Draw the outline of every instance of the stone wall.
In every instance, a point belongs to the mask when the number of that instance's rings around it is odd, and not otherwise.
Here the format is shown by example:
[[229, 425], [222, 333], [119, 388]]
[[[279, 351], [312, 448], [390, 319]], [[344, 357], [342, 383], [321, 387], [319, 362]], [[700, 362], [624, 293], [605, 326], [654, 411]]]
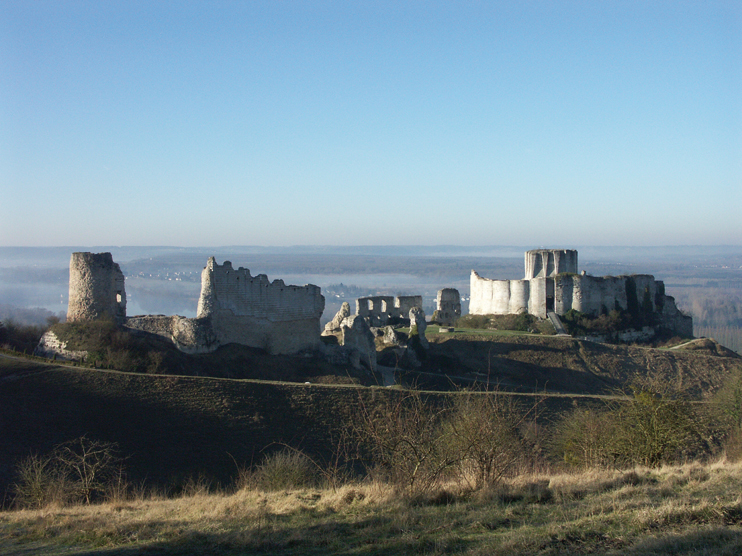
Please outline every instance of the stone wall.
[[563, 314], [572, 309], [588, 314], [596, 315], [616, 309], [630, 310], [627, 292], [633, 290], [634, 301], [639, 306], [647, 304], [646, 310], [653, 312], [661, 312], [661, 308], [657, 306], [659, 289], [665, 290], [661, 281], [656, 281], [652, 275], [630, 275], [598, 277], [587, 275], [562, 275], [555, 278], [556, 288], [556, 304], [555, 309], [558, 314]]
[[363, 317], [368, 322], [369, 326], [376, 327], [384, 326], [388, 323], [393, 311], [395, 298], [392, 296], [372, 296], [356, 299], [356, 315]]
[[70, 259], [69, 301], [67, 317], [68, 322], [107, 319], [122, 321], [126, 318], [126, 305], [125, 280], [118, 264], [114, 263], [111, 253], [74, 252]]
[[287, 354], [318, 347], [320, 340], [320, 318], [324, 309], [324, 298], [319, 287], [314, 285], [297, 286], [284, 284], [282, 280], [269, 281], [266, 275], [251, 276], [250, 271], [241, 267], [235, 270], [228, 260], [219, 266], [212, 256], [202, 272], [202, 288], [198, 306], [197, 319], [210, 319], [212, 330], [218, 344], [234, 343], [261, 348], [272, 354]]
[[408, 318], [410, 310], [414, 308], [422, 308], [423, 301], [421, 295], [417, 295], [413, 296], [396, 296], [394, 304], [394, 310], [393, 316], [399, 318]]
[[370, 326], [375, 327], [382, 327], [388, 325], [392, 319], [408, 320], [409, 316], [409, 311], [415, 307], [422, 308], [422, 296], [417, 295], [415, 296], [372, 296], [360, 298], [356, 300], [356, 315], [363, 317]]
[[192, 354], [207, 353], [215, 350], [220, 345], [212, 329], [210, 318], [192, 319], [180, 316], [145, 315], [128, 318], [124, 324], [126, 328], [136, 332], [144, 332], [157, 335], [169, 340], [181, 351]]
[[43, 357], [51, 359], [75, 361], [84, 361], [87, 356], [87, 351], [77, 350], [66, 350], [67, 342], [61, 342], [53, 331], [47, 330], [42, 336], [33, 354], [39, 357]]
[[530, 282], [526, 280], [493, 280], [481, 277], [476, 271], [472, 270], [470, 281], [470, 306], [469, 310], [471, 314], [517, 314], [529, 310]]
[[314, 285], [297, 286], [287, 285], [280, 279], [270, 282], [267, 276], [263, 274], [252, 277], [248, 268], [233, 269], [230, 261], [225, 261], [223, 265], [218, 265], [214, 257], [210, 257], [202, 273], [202, 286], [197, 313], [197, 317], [206, 317], [225, 310], [231, 311], [234, 315], [269, 320], [275, 322], [319, 318], [324, 310], [324, 298], [319, 287]]

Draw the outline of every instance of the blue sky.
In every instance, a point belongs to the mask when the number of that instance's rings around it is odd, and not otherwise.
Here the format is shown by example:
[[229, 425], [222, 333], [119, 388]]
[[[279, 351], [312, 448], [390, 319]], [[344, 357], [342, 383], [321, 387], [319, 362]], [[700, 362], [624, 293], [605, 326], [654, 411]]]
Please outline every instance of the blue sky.
[[629, 245], [742, 244], [742, 2], [319, 2], [106, 2], [39, 2], [3, 0], [0, 4], [0, 245], [295, 245], [300, 244]]

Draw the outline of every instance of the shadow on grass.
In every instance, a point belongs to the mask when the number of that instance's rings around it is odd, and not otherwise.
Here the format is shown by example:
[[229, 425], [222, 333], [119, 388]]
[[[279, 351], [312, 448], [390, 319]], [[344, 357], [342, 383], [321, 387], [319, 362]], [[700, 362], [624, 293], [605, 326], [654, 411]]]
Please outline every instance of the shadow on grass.
[[733, 529], [728, 527], [711, 527], [683, 534], [674, 534], [643, 540], [622, 552], [634, 556], [645, 555], [663, 555], [670, 554], [682, 556], [687, 555], [699, 556], [724, 555], [734, 556], [742, 554], [742, 524], [738, 524]]
[[[382, 555], [395, 554], [455, 554], [464, 553], [471, 547], [471, 543], [441, 528], [432, 532], [410, 531], [402, 529], [392, 517], [372, 517], [351, 523], [326, 522], [318, 525], [281, 528], [279, 516], [270, 516], [265, 527], [258, 524], [249, 528], [209, 533], [184, 531], [168, 540], [132, 544], [128, 546], [92, 549], [84, 546], [35, 546], [33, 550], [26, 551], [22, 548], [11, 553], [20, 555], [46, 553], [80, 554], [106, 556], [153, 555], [169, 556], [194, 554], [220, 556], [252, 554], [289, 555], [315, 555], [346, 554]], [[159, 523], [164, 527], [173, 528], [173, 523]]]

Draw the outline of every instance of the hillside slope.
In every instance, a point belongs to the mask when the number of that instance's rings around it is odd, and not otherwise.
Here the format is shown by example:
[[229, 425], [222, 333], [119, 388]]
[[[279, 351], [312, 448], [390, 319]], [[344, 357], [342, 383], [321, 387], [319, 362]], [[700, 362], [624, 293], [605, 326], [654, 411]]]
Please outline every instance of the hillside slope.
[[[85, 435], [98, 440], [117, 443], [122, 454], [127, 456], [126, 467], [132, 480], [164, 485], [182, 484], [187, 478], [201, 475], [220, 481], [229, 481], [237, 472], [235, 461], [241, 464], [257, 463], [263, 458], [263, 450], [276, 450], [282, 442], [301, 449], [321, 460], [329, 456], [338, 429], [358, 414], [360, 403], [370, 407], [379, 399], [401, 395], [401, 390], [345, 385], [323, 385], [127, 373], [60, 366], [0, 356], [0, 497], [12, 480], [15, 463], [31, 453], [46, 453], [59, 443]], [[545, 411], [553, 415], [576, 403], [589, 403], [590, 398], [551, 397], [542, 405]], [[430, 401], [435, 404], [450, 393], [430, 393]], [[533, 396], [515, 394], [529, 407], [536, 400]]]
[[[198, 474], [225, 482], [236, 474], [237, 464], [257, 463], [263, 456], [263, 450], [275, 450], [283, 443], [302, 449], [320, 459], [328, 458], [339, 428], [356, 418], [361, 405], [372, 406], [376, 400], [400, 395], [400, 390], [353, 385], [329, 385], [119, 372], [56, 365], [35, 360], [0, 356], [0, 497], [12, 481], [15, 463], [31, 453], [46, 453], [58, 444], [84, 435], [118, 444], [132, 480], [174, 486]], [[456, 390], [446, 373], [463, 378], [456, 382], [470, 387], [473, 381], [498, 384], [501, 396], [507, 390], [527, 407], [541, 399], [539, 420], [546, 422], [555, 415], [578, 405], [601, 403], [601, 396], [613, 396], [633, 379], [653, 373], [666, 383], [682, 385], [694, 399], [701, 399], [714, 391], [733, 370], [742, 368], [742, 358], [721, 356], [714, 345], [692, 350], [665, 350], [606, 345], [553, 337], [531, 336], [488, 336], [432, 334], [430, 352], [421, 372], [407, 374], [404, 380]], [[432, 404], [456, 392], [428, 393]], [[227, 359], [220, 356], [211, 363], [217, 367]], [[291, 366], [293, 359], [281, 359], [281, 365]], [[297, 376], [290, 368], [284, 369], [287, 376]], [[214, 367], [214, 375], [224, 371]]]
[[742, 358], [709, 340], [693, 349], [672, 350], [622, 345], [612, 345], [555, 336], [523, 335], [481, 335], [456, 333], [431, 335], [429, 355], [421, 370], [428, 373], [463, 376], [500, 385], [499, 389], [533, 392], [558, 392], [576, 394], [607, 395], [627, 388], [635, 379], [651, 375], [654, 379], [684, 391], [691, 399], [702, 399], [720, 387], [726, 377], [735, 369], [742, 368]]

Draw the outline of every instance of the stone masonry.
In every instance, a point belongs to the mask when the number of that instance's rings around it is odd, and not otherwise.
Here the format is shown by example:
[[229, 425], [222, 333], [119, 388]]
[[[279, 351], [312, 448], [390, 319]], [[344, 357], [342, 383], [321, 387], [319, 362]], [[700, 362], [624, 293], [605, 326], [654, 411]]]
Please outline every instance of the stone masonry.
[[202, 287], [198, 306], [197, 319], [209, 319], [217, 344], [235, 343], [261, 348], [272, 354], [288, 354], [318, 347], [320, 340], [320, 318], [324, 309], [325, 301], [318, 286], [312, 285], [299, 286], [287, 285], [280, 279], [270, 282], [267, 276], [262, 274], [253, 277], [248, 269], [243, 268], [233, 269], [231, 262], [225, 261], [223, 265], [216, 263], [215, 257], [210, 257], [202, 273]]
[[373, 296], [360, 298], [356, 300], [356, 315], [363, 317], [371, 327], [383, 327], [395, 320], [400, 321], [405, 321], [409, 319], [409, 311], [416, 307], [422, 308], [422, 296]]
[[126, 298], [124, 276], [118, 264], [114, 263], [111, 253], [74, 252], [70, 259], [69, 301], [67, 317], [68, 322], [107, 319], [123, 322], [126, 317]]
[[641, 304], [643, 310], [657, 314], [664, 326], [686, 336], [692, 336], [692, 319], [681, 314], [676, 307], [674, 298], [665, 295], [664, 284], [650, 275], [611, 276], [599, 277], [577, 273], [577, 252], [573, 250], [534, 250], [525, 253], [525, 278], [521, 280], [490, 280], [481, 276], [472, 269], [470, 285], [470, 314], [517, 314], [525, 312], [544, 319], [550, 311], [562, 316], [572, 309], [595, 316], [616, 309], [629, 310], [632, 303]]
[[460, 295], [457, 289], [451, 288], [445, 288], [438, 291], [436, 299], [436, 311], [433, 319], [443, 326], [454, 326], [456, 321], [461, 315], [461, 308]]

